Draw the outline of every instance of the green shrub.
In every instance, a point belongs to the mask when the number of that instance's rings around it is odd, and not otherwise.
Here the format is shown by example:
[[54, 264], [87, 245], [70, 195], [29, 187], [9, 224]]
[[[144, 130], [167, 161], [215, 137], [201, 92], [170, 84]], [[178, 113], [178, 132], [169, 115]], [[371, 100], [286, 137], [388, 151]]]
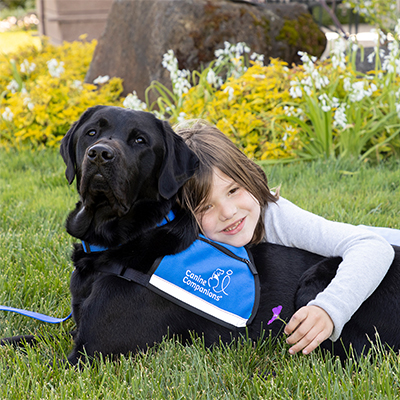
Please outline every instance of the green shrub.
[[[171, 73], [172, 91], [156, 81], [147, 89], [146, 100], [151, 90], [159, 97], [153, 105], [139, 100], [135, 92], [124, 99], [120, 97], [123, 82], [117, 78], [99, 77], [95, 84], [82, 83], [90, 63], [95, 44], [84, 42], [66, 43], [58, 48], [45, 42], [42, 49], [28, 48], [0, 61], [0, 145], [19, 148], [25, 146], [56, 146], [70, 126], [87, 107], [98, 104], [122, 105], [129, 108], [152, 111], [160, 118], [166, 118], [173, 124], [189, 118], [203, 118], [210, 121], [226, 134], [250, 157], [267, 162], [286, 162], [300, 159], [333, 158], [363, 160], [400, 156], [400, 101], [399, 24], [388, 44], [389, 54], [380, 57], [379, 45], [375, 50], [371, 73], [363, 74], [355, 70], [355, 53], [359, 50], [356, 43], [349, 41], [347, 49], [339, 39], [326, 61], [318, 61], [301, 52], [303, 65], [290, 68], [282, 61], [274, 60], [267, 66], [263, 66], [262, 57], [255, 53], [250, 55], [250, 50], [243, 42], [233, 45], [226, 43], [225, 48], [216, 51], [216, 59], [199, 72], [180, 71], [172, 50], [164, 55], [163, 65]], [[387, 41], [389, 37], [380, 32], [381, 39]]]
[[[267, 161], [289, 161], [297, 159], [334, 158], [362, 160], [369, 158], [378, 159], [400, 154], [399, 122], [400, 110], [400, 64], [398, 60], [400, 54], [398, 37], [400, 30], [400, 23], [388, 44], [389, 54], [380, 57], [380, 47], [376, 47], [371, 59], [375, 57], [375, 64], [371, 64], [372, 72], [366, 75], [355, 70], [355, 53], [360, 50], [355, 42], [349, 41], [346, 47], [341, 40], [337, 41], [328, 60], [321, 62], [301, 52], [303, 65], [289, 69], [284, 62], [273, 60], [269, 66], [262, 66], [259, 62], [237, 74], [230, 74], [221, 87], [208, 78], [215, 68], [213, 64], [193, 78], [194, 85], [185, 85], [186, 90], [179, 96], [169, 97], [169, 109], [163, 109], [174, 123], [184, 118], [205, 118], [214, 124], [230, 137], [248, 156]], [[380, 31], [380, 39], [384, 41], [388, 38]], [[165, 94], [160, 91], [161, 101]], [[230, 61], [236, 63], [238, 56]], [[180, 76], [175, 70], [174, 76]]]
[[120, 96], [122, 89], [122, 79], [114, 78], [109, 81], [107, 76], [99, 79], [97, 84], [87, 84], [83, 82], [90, 63], [96, 42], [81, 42], [65, 43], [61, 46], [53, 46], [45, 40], [41, 48], [29, 47], [7, 56], [3, 55], [0, 59], [0, 121], [0, 145], [19, 148], [26, 146], [56, 146], [67, 131], [73, 121], [77, 120], [83, 111], [88, 107], [99, 104], [121, 105]]

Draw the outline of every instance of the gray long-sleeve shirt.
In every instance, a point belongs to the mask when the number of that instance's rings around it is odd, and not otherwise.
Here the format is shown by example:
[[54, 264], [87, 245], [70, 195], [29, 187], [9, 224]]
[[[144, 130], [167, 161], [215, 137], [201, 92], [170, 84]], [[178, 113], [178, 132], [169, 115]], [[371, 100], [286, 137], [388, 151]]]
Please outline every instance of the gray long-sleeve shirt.
[[387, 241], [380, 236], [368, 230], [348, 224], [330, 221], [302, 209], [285, 199], [280, 197], [277, 203], [269, 203], [265, 216], [266, 238], [268, 242], [306, 250], [327, 257], [341, 256], [343, 260], [339, 266], [336, 276], [323, 292], [319, 293], [308, 305], [314, 305], [323, 308], [330, 316], [334, 324], [334, 330], [330, 338], [333, 342], [338, 339], [345, 324], [368, 297], [372, 294], [386, 274], [394, 257], [394, 251]]

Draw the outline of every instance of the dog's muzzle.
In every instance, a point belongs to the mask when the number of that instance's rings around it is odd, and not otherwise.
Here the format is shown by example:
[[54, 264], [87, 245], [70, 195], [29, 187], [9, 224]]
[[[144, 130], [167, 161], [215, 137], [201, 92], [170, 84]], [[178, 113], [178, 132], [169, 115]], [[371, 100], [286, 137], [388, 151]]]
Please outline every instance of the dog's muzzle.
[[113, 161], [115, 158], [115, 153], [114, 149], [110, 146], [106, 144], [97, 143], [88, 149], [87, 153], [87, 157], [90, 162], [99, 165], [103, 165]]

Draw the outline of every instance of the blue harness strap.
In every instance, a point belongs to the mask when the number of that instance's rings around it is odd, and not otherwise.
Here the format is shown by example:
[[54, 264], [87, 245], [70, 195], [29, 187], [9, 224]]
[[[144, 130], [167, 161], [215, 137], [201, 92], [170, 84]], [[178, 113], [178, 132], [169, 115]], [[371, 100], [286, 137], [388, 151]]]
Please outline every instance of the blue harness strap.
[[[85, 253], [102, 252], [107, 250], [108, 248], [102, 246], [90, 244], [82, 240], [82, 243], [83, 249]], [[163, 226], [164, 225], [171, 221], [175, 218], [175, 214], [171, 209], [168, 214], [161, 223], [158, 224], [157, 227]]]

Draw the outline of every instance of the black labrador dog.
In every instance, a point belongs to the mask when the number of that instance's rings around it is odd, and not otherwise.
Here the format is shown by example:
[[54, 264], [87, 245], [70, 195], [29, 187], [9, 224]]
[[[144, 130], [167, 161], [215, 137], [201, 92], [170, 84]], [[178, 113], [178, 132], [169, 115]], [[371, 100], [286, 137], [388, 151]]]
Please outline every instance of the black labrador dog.
[[[272, 308], [283, 305], [281, 317], [288, 320], [298, 308], [306, 304], [328, 285], [336, 272], [340, 259], [334, 258], [329, 259], [297, 249], [264, 243], [250, 249], [258, 274], [261, 289], [258, 309], [249, 325], [243, 328], [227, 327], [178, 305], [126, 276], [147, 274], [158, 257], [177, 253], [189, 247], [196, 238], [195, 222], [190, 214], [178, 206], [177, 195], [182, 184], [191, 177], [197, 165], [197, 159], [168, 124], [155, 118], [153, 114], [105, 106], [97, 106], [87, 110], [68, 132], [61, 142], [61, 154], [66, 164], [66, 176], [70, 184], [76, 179], [80, 199], [66, 221], [67, 232], [83, 242], [76, 245], [72, 257], [75, 267], [71, 280], [72, 309], [76, 327], [74, 334], [75, 346], [67, 361], [75, 365], [84, 354], [92, 358], [97, 354], [110, 355], [126, 354], [159, 343], [163, 337], [174, 335], [184, 341], [190, 341], [192, 331], [203, 336], [207, 346], [220, 341], [228, 342], [243, 334], [257, 341], [269, 329], [274, 337], [282, 333], [282, 323], [276, 321], [267, 327], [267, 322], [272, 316]], [[345, 326], [340, 343], [335, 344], [333, 351], [344, 359], [350, 343], [359, 355], [379, 331], [381, 341], [397, 351], [400, 347], [400, 288], [399, 249], [396, 247], [396, 258], [389, 272], [378, 289], [360, 308]], [[171, 221], [164, 220], [172, 208], [176, 217]], [[328, 340], [321, 345], [332, 351], [332, 343]]]

